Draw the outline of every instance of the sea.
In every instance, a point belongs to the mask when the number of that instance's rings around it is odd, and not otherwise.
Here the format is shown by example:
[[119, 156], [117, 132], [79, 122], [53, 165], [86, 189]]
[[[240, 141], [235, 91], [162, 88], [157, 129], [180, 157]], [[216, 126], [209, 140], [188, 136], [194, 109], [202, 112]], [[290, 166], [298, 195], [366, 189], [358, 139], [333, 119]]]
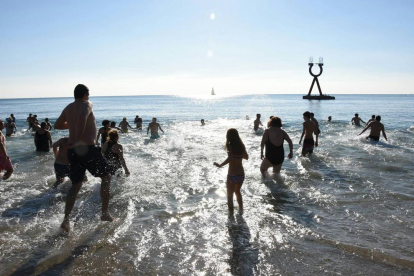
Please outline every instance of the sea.
[[[119, 137], [131, 176], [113, 177], [111, 185], [110, 211], [117, 219], [113, 223], [101, 222], [100, 179], [89, 174], [77, 198], [71, 218], [71, 231], [68, 235], [60, 230], [67, 192], [72, 183], [68, 179], [56, 189], [51, 188], [55, 182], [53, 153], [36, 153], [31, 131], [26, 133], [28, 113], [37, 114], [39, 121], [47, 117], [53, 124], [71, 98], [0, 99], [0, 119], [5, 120], [12, 112], [17, 120], [18, 133], [6, 140], [7, 151], [14, 165], [14, 172], [10, 179], [0, 183], [0, 275], [414, 275], [414, 95], [336, 95], [336, 100], [317, 101], [303, 100], [301, 95], [250, 95], [223, 97], [217, 95], [203, 97], [137, 96], [91, 97], [98, 128], [105, 118], [119, 123], [125, 116], [132, 126], [136, 114], [144, 119], [144, 131], [131, 130]], [[260, 172], [260, 147], [263, 130], [253, 131], [253, 122], [259, 112], [265, 129], [269, 116], [279, 116], [294, 145], [294, 157], [284, 161], [280, 175], [269, 174], [264, 179]], [[244, 212], [229, 213], [227, 208], [226, 185], [227, 167], [217, 169], [212, 162], [223, 162], [227, 156], [225, 148], [226, 133], [229, 128], [236, 128], [247, 149], [249, 159], [243, 162], [246, 178], [242, 188]], [[306, 111], [313, 112], [320, 125], [319, 145], [311, 156], [301, 156], [302, 114]], [[373, 115], [381, 115], [388, 139], [374, 142], [365, 139], [369, 131], [358, 137], [364, 127], [351, 125], [351, 120], [356, 112], [365, 122]], [[150, 140], [145, 128], [154, 116], [164, 131], [159, 139]], [[53, 142], [69, 134], [64, 130], [51, 130]], [[207, 123], [201, 127], [200, 119]]]

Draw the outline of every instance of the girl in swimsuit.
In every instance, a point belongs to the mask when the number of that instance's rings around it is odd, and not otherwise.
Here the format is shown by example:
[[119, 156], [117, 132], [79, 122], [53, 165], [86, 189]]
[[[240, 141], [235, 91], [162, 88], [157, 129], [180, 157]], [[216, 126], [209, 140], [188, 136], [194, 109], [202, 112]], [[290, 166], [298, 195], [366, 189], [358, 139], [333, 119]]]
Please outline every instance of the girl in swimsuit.
[[239, 210], [243, 212], [243, 207], [242, 196], [240, 192], [243, 183], [245, 178], [244, 169], [242, 165], [242, 159], [248, 160], [248, 155], [245, 146], [240, 138], [237, 129], [232, 128], [227, 131], [226, 140], [226, 149], [228, 154], [228, 158], [224, 162], [220, 164], [214, 161], [214, 165], [218, 167], [223, 167], [224, 165], [229, 164], [228, 174], [227, 179], [227, 195], [229, 212], [232, 213], [234, 208], [233, 201], [233, 194], [236, 194], [237, 201], [239, 205]]
[[108, 163], [109, 168], [111, 175], [115, 175], [115, 174], [119, 169], [124, 168], [126, 176], [129, 176], [130, 174], [123, 156], [123, 149], [122, 145], [118, 143], [119, 135], [117, 130], [110, 130], [108, 134], [107, 142], [102, 146], [102, 151]]
[[[269, 124], [270, 128], [265, 130], [262, 140], [261, 145], [261, 159], [263, 160], [260, 169], [263, 176], [267, 173], [268, 168], [273, 167], [273, 172], [279, 174], [285, 157], [283, 144], [285, 139], [289, 144], [290, 152], [287, 158], [291, 159], [293, 155], [293, 144], [289, 136], [285, 131], [281, 129], [282, 125], [282, 120], [278, 117], [274, 117], [270, 119]], [[266, 152], [264, 156], [263, 153], [264, 147], [266, 147]]]

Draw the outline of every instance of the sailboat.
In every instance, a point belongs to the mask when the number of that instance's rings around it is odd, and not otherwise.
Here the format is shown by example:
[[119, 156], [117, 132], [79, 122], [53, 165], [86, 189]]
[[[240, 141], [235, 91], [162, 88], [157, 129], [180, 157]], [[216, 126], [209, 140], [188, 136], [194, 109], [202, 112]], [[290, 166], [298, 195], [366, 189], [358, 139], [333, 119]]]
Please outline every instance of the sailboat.
[[214, 88], [212, 88], [211, 95], [215, 95]]

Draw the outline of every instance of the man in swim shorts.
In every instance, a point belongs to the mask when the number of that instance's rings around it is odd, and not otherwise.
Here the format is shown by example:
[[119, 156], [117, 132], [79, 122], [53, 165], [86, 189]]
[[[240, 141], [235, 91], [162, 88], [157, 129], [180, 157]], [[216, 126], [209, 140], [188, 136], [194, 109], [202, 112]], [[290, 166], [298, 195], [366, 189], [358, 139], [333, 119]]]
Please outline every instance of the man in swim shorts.
[[351, 121], [352, 124], [358, 126], [360, 126], [360, 122], [364, 122], [362, 123], [367, 124], [360, 118], [358, 112], [357, 114], [356, 112], [355, 117], [352, 118]]
[[[313, 153], [313, 149], [318, 146], [318, 139], [319, 133], [318, 135], [316, 124], [310, 120], [310, 112], [307, 111], [303, 113], [304, 122], [303, 125], [303, 130], [299, 143], [300, 145], [302, 142], [303, 137], [305, 137], [303, 146], [302, 147], [302, 155], [311, 154]], [[314, 133], [316, 137], [316, 141], [314, 141], [313, 136]]]
[[259, 125], [263, 126], [263, 125], [260, 119], [261, 118], [261, 114], [256, 114], [256, 120], [254, 122], [254, 131], [257, 131], [259, 129]]
[[375, 141], [379, 141], [380, 135], [382, 131], [383, 136], [387, 142], [387, 137], [385, 133], [384, 125], [381, 122], [380, 124], [381, 118], [381, 116], [376, 116], [375, 121], [371, 122], [367, 127], [365, 127], [359, 135], [360, 135], [366, 131], [367, 129], [371, 128], [370, 133], [370, 135], [365, 139], [371, 139]]
[[113, 217], [109, 213], [110, 185], [111, 177], [106, 159], [102, 155], [100, 147], [96, 145], [97, 129], [95, 117], [92, 108], [92, 104], [89, 100], [89, 90], [84, 84], [80, 84], [75, 87], [74, 94], [75, 101], [67, 106], [56, 121], [54, 125], [55, 129], [69, 129], [68, 150], [68, 158], [70, 169], [70, 177], [72, 184], [67, 196], [65, 210], [65, 216], [60, 228], [66, 231], [70, 231], [70, 225], [69, 218], [76, 200], [76, 197], [82, 185], [82, 181], [87, 169], [93, 176], [102, 178], [100, 193], [102, 202], [102, 210], [101, 221], [114, 221]]
[[150, 139], [156, 139], [160, 137], [158, 133], [158, 129], [162, 131], [164, 134], [164, 132], [161, 127], [159, 123], [157, 123], [157, 119], [155, 117], [151, 120], [153, 121], [148, 125], [147, 132], [147, 136], [149, 132], [149, 130], [151, 130], [151, 134]]
[[120, 122], [119, 127], [121, 127], [121, 131], [124, 133], [127, 133], [128, 131], [128, 127], [132, 129], [132, 128], [129, 124], [129, 122], [128, 122], [126, 117], [123, 117], [123, 121]]
[[13, 171], [13, 166], [11, 161], [8, 155], [7, 156], [6, 148], [5, 137], [2, 132], [3, 128], [4, 128], [4, 124], [2, 120], [0, 120], [0, 171], [5, 170], [6, 172], [0, 180], [0, 181], [5, 180], [6, 180], [12, 175]]

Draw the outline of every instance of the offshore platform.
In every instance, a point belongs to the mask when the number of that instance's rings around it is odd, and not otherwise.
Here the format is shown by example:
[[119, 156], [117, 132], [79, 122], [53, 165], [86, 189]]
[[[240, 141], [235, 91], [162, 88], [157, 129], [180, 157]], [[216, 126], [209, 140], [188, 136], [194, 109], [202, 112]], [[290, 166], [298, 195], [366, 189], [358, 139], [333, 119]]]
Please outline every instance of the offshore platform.
[[[319, 62], [315, 63], [313, 61], [313, 57], [310, 57], [308, 65], [309, 65], [309, 71], [310, 75], [314, 77], [309, 91], [307, 95], [303, 96], [303, 99], [314, 100], [334, 100], [335, 98], [336, 97], [324, 94], [323, 94], [319, 83], [318, 78], [322, 74], [323, 70], [323, 65], [324, 65], [323, 61], [323, 57], [319, 57]], [[319, 95], [311, 95], [312, 90], [314, 86], [315, 82], [316, 82], [319, 91]], [[316, 74], [316, 75], [312, 73], [312, 68], [315, 64], [316, 65], [320, 68], [320, 70], [319, 74]]]

